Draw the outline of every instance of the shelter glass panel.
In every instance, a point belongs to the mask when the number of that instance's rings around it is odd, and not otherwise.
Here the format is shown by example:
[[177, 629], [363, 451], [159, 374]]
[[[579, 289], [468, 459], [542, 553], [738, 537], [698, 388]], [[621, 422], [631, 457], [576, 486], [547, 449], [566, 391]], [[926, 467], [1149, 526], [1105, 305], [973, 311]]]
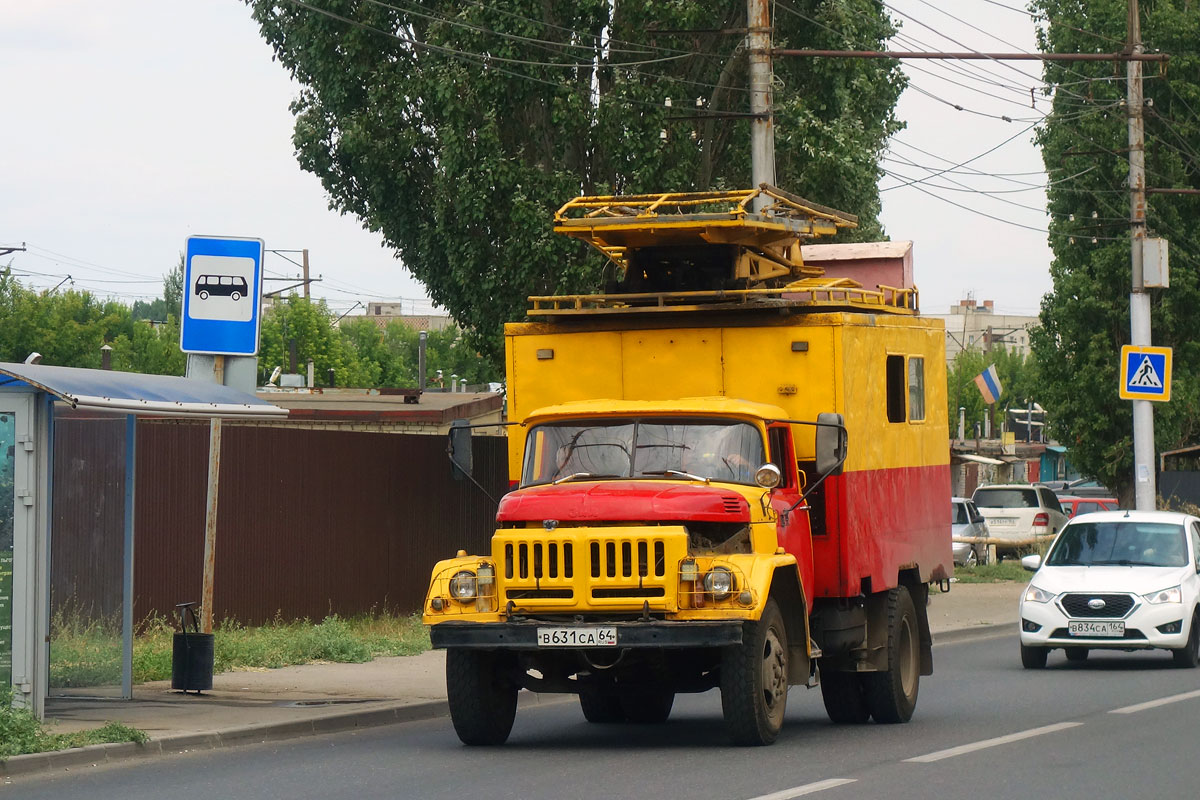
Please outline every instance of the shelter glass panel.
[[49, 696], [120, 697], [122, 685], [122, 640], [124, 565], [126, 424], [125, 415], [74, 410], [62, 404], [56, 404], [53, 436]]

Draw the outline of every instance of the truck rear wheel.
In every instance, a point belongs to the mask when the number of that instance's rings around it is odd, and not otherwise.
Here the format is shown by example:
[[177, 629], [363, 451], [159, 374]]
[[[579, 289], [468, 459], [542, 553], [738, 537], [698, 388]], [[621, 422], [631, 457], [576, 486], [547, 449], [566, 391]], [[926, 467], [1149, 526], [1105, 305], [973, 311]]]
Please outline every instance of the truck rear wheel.
[[589, 723], [598, 724], [610, 724], [624, 721], [625, 717], [620, 698], [612, 692], [605, 692], [594, 689], [584, 689], [579, 692], [579, 700], [581, 709], [585, 718]]
[[890, 590], [887, 597], [887, 670], [865, 674], [863, 679], [867, 704], [876, 723], [892, 724], [910, 721], [915, 707], [919, 688], [920, 660], [919, 638], [915, 607], [908, 589], [902, 586]]
[[500, 745], [507, 740], [514, 722], [518, 690], [505, 669], [509, 660], [499, 653], [492, 651], [457, 648], [448, 648], [446, 656], [447, 700], [454, 728], [461, 741], [468, 745]]
[[747, 634], [741, 645], [726, 648], [722, 654], [720, 683], [724, 721], [735, 744], [746, 746], [766, 745], [774, 742], [783, 724], [788, 688], [788, 661], [787, 634], [783, 619], [774, 599], [768, 601], [758, 622], [747, 626]]
[[620, 697], [620, 707], [626, 719], [631, 722], [642, 724], [660, 724], [667, 720], [672, 710], [675, 693], [669, 690], [646, 690], [627, 692]]
[[862, 724], [870, 719], [870, 710], [867, 705], [862, 675], [855, 672], [823, 671], [820, 675], [820, 683], [824, 705], [830, 720], [836, 724]]

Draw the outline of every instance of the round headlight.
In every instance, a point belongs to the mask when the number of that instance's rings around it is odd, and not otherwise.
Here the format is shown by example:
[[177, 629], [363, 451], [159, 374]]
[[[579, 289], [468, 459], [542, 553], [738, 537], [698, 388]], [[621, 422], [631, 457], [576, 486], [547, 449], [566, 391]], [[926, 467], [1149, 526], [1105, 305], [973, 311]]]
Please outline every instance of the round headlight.
[[452, 598], [461, 603], [465, 603], [474, 601], [476, 594], [476, 578], [475, 574], [469, 571], [460, 571], [453, 576], [449, 583], [449, 590]]
[[766, 463], [757, 470], [754, 477], [755, 483], [762, 488], [772, 489], [778, 486], [781, 482], [781, 470], [774, 464], [770, 463]]
[[711, 595], [717, 600], [722, 600], [728, 598], [736, 588], [736, 582], [732, 572], [727, 567], [717, 566], [705, 574], [703, 583], [705, 591]]

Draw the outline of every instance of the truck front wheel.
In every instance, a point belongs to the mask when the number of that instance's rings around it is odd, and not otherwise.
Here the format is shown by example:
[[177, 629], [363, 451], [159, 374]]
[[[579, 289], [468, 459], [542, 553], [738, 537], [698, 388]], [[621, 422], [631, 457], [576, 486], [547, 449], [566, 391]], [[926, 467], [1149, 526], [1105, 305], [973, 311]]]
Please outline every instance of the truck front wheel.
[[728, 731], [735, 744], [746, 746], [768, 745], [774, 742], [783, 724], [788, 688], [788, 661], [787, 634], [783, 619], [774, 599], [768, 601], [758, 622], [747, 626], [746, 636], [740, 645], [726, 648], [722, 654], [720, 681], [723, 715]]
[[494, 651], [454, 648], [448, 648], [446, 656], [447, 700], [454, 728], [461, 741], [468, 745], [501, 745], [507, 740], [514, 722], [518, 689], [508, 673], [509, 659]]
[[889, 590], [886, 600], [887, 648], [887, 670], [864, 675], [865, 696], [872, 715], [877, 723], [891, 724], [909, 721], [915, 708], [919, 688], [920, 660], [918, 629], [915, 607], [908, 589], [902, 586]]

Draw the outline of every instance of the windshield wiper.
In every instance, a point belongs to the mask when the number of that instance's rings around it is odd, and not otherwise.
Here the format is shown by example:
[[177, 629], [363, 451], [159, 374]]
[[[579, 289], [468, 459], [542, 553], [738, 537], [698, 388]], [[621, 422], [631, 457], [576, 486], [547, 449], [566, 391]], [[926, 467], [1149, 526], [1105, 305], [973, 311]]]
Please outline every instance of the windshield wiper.
[[615, 474], [595, 474], [584, 472], [576, 472], [556, 479], [551, 482], [553, 486], [565, 482], [586, 479], [602, 479], [623, 477]]
[[711, 482], [710, 478], [672, 469], [658, 470], [653, 471], [647, 470], [640, 471], [640, 475], [650, 475], [675, 476], [697, 481], [701, 481], [707, 484]]

